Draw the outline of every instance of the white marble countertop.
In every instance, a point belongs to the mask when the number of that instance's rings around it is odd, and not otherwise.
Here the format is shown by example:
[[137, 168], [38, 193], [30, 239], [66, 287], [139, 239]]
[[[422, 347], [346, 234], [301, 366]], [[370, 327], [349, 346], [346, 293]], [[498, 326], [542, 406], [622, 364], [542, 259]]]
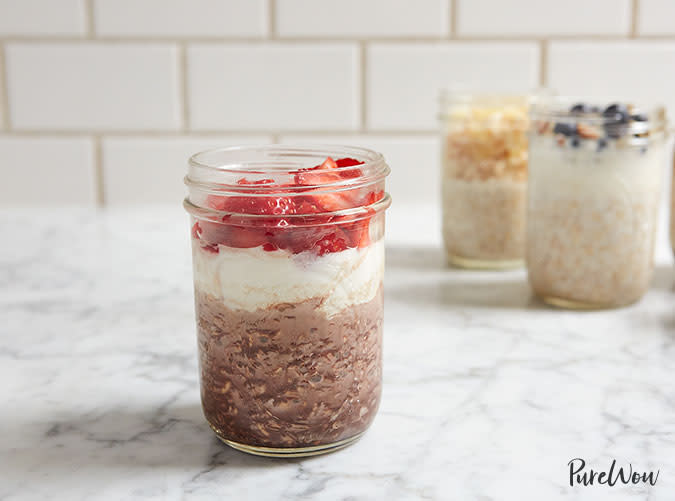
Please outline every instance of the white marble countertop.
[[[7, 211], [0, 213], [1, 326], [0, 331], [0, 499], [135, 500], [164, 499], [339, 499], [578, 500], [588, 499], [669, 501], [675, 497], [675, 276], [669, 250], [662, 241], [654, 285], [641, 303], [623, 310], [581, 313], [546, 308], [531, 298], [524, 272], [467, 272], [442, 269], [436, 229], [415, 210], [404, 213], [420, 222], [413, 247], [405, 244], [411, 222], [392, 213], [385, 292], [384, 392], [379, 414], [369, 432], [354, 446], [333, 454], [302, 460], [277, 460], [248, 456], [221, 445], [202, 417], [199, 399], [187, 216], [174, 208], [98, 212], [81, 210]], [[656, 485], [568, 487], [568, 460], [583, 457], [591, 469], [607, 470], [611, 461], [640, 470], [661, 470]]]

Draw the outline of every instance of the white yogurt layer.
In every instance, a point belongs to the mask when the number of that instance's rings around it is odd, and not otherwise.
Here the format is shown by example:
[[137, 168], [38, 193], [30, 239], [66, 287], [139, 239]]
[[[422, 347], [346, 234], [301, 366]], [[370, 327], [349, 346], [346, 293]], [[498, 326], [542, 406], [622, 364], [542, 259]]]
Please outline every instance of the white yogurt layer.
[[239, 249], [220, 245], [218, 254], [201, 249], [198, 242], [193, 240], [193, 261], [195, 285], [201, 291], [219, 298], [230, 308], [251, 311], [282, 303], [295, 303], [318, 297], [325, 298], [320, 308], [327, 316], [331, 316], [353, 305], [368, 302], [375, 296], [382, 281], [384, 270], [384, 243], [381, 239], [365, 248], [359, 249], [354, 248], [319, 256], [311, 252], [295, 254], [282, 250], [268, 252], [259, 247], [247, 249]]
[[595, 141], [578, 148], [561, 148], [554, 145], [552, 137], [550, 142], [540, 139], [530, 143], [530, 166], [529, 181], [536, 198], [544, 201], [571, 195], [575, 197], [590, 195], [598, 199], [606, 195], [614, 198], [618, 194], [625, 194], [629, 200], [637, 196], [652, 196], [660, 191], [664, 162], [663, 147], [656, 145], [649, 147], [643, 152], [636, 148], [629, 149], [609, 147], [599, 152], [594, 151]]

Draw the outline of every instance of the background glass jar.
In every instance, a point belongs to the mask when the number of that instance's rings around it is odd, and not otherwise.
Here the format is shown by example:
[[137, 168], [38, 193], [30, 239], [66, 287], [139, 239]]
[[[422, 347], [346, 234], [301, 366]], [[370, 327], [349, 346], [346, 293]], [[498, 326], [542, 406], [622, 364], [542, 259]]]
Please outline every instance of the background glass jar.
[[672, 183], [671, 192], [671, 199], [670, 222], [670, 237], [671, 245], [673, 252], [674, 257], [675, 255], [675, 155], [674, 153], [673, 162], [672, 174], [671, 185]]
[[203, 411], [214, 432], [228, 445], [250, 453], [274, 456], [301, 456], [318, 454], [344, 447], [360, 437], [373, 420], [379, 404], [381, 389], [382, 314], [382, 280], [384, 268], [384, 212], [391, 202], [383, 187], [389, 168], [380, 154], [361, 148], [268, 146], [231, 148], [200, 153], [192, 157], [186, 182], [190, 193], [184, 204], [191, 216], [195, 295]]
[[574, 308], [598, 308], [625, 305], [637, 300], [647, 291], [652, 274], [655, 233], [666, 151], [665, 112], [663, 108], [646, 111], [631, 105], [618, 103], [601, 106], [587, 105], [572, 98], [541, 99], [532, 107], [529, 164], [529, 191], [527, 237], [527, 262], [529, 281], [536, 294], [551, 304]]
[[475, 95], [445, 92], [441, 97], [442, 196], [443, 233], [447, 262], [457, 266], [471, 268], [508, 268], [522, 266], [524, 255], [527, 172], [527, 97], [521, 96]]

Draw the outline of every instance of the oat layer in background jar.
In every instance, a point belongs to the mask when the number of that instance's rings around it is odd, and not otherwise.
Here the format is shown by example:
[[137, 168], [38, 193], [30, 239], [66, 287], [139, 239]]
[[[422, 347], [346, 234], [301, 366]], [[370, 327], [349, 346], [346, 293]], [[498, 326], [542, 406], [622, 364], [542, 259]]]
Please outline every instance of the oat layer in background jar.
[[527, 173], [527, 97], [521, 96], [477, 95], [445, 92], [441, 99], [442, 211], [444, 245], [448, 264], [468, 268], [481, 268], [496, 269], [522, 266], [524, 257]]
[[186, 182], [190, 193], [184, 204], [191, 216], [195, 300], [202, 404], [206, 419], [219, 438], [232, 447], [252, 454], [283, 457], [316, 455], [345, 447], [359, 438], [373, 422], [379, 405], [382, 383], [382, 353], [384, 246], [384, 213], [391, 200], [384, 190], [389, 168], [381, 155], [367, 149], [335, 146], [300, 147], [272, 146], [229, 148], [200, 153], [192, 157]]
[[660, 194], [666, 159], [666, 121], [664, 108], [644, 109], [625, 102], [586, 104], [578, 99], [551, 98], [540, 100], [532, 106], [529, 157], [529, 189], [527, 237], [527, 262], [529, 281], [536, 294], [550, 304], [571, 308], [598, 308], [615, 307], [635, 302], [647, 292], [653, 271], [653, 254]]

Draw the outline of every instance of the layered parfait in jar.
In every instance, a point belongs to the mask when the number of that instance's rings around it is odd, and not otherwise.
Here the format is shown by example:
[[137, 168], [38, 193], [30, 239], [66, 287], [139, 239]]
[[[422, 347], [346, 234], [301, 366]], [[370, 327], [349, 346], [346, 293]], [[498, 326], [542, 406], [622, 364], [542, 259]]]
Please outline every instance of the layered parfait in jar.
[[442, 160], [442, 224], [447, 263], [468, 268], [509, 268], [522, 266], [524, 257], [527, 174], [527, 131], [528, 127], [527, 98], [521, 96], [460, 95], [447, 93], [442, 96], [441, 128]]
[[529, 281], [535, 292], [548, 303], [568, 308], [600, 308], [621, 306], [635, 302], [647, 291], [652, 276], [655, 233], [666, 151], [666, 122], [664, 108], [646, 110], [628, 103], [611, 103], [600, 106], [559, 98], [538, 101], [532, 108], [529, 165], [530, 169], [527, 238], [527, 264]]
[[322, 148], [270, 146], [216, 150], [193, 155], [186, 181], [190, 193], [184, 204], [191, 215], [195, 297], [203, 411], [214, 432], [227, 444], [248, 453], [275, 456], [303, 456], [324, 453], [350, 444], [369, 427], [377, 411], [381, 395], [384, 247], [384, 212], [391, 202], [383, 187], [389, 170], [382, 156], [367, 149], [339, 147]]

